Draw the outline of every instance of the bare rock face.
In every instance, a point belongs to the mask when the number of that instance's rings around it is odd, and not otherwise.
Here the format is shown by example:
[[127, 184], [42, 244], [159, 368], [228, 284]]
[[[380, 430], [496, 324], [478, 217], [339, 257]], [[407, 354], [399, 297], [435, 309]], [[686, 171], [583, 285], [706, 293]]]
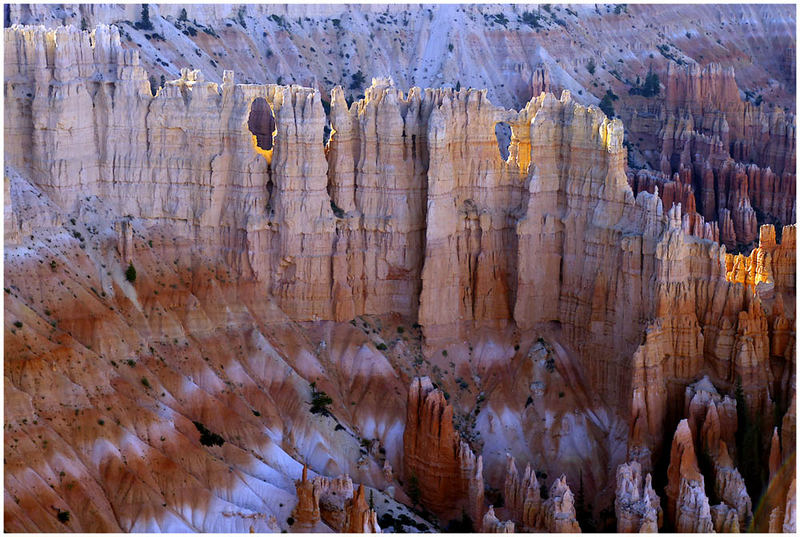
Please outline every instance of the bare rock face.
[[617, 531], [621, 533], [656, 533], [661, 526], [663, 517], [659, 498], [652, 487], [651, 474], [647, 473], [643, 483], [641, 467], [638, 462], [635, 461], [618, 466], [616, 475], [617, 481], [615, 500], [615, 508], [617, 520]]
[[667, 515], [672, 521], [677, 532], [712, 532], [713, 526], [709, 503], [704, 491], [705, 487], [704, 478], [699, 470], [693, 445], [691, 432], [687, 420], [682, 420], [679, 424], [673, 440], [668, 471], [667, 500]]
[[446, 401], [442, 392], [435, 388], [428, 377], [413, 379], [408, 396], [406, 425], [404, 435], [404, 474], [406, 482], [415, 481], [419, 489], [421, 502], [433, 511], [443, 515], [456, 513], [462, 506], [474, 520], [482, 520], [475, 510], [483, 508], [483, 482], [481, 457], [476, 458], [464, 441], [460, 439], [453, 426], [453, 409]]

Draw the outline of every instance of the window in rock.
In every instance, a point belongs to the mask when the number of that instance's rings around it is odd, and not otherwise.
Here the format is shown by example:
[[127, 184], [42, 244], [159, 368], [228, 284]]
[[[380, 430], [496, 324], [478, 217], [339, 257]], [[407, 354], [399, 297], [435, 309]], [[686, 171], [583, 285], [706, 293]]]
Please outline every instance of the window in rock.
[[275, 128], [275, 122], [271, 107], [264, 98], [259, 97], [253, 101], [248, 122], [248, 127], [250, 131], [255, 137], [255, 145], [263, 151], [270, 151], [273, 147], [273, 139]]
[[510, 125], [504, 122], [500, 122], [495, 125], [495, 133], [499, 152], [502, 160], [507, 161], [509, 156], [509, 151], [512, 133]]

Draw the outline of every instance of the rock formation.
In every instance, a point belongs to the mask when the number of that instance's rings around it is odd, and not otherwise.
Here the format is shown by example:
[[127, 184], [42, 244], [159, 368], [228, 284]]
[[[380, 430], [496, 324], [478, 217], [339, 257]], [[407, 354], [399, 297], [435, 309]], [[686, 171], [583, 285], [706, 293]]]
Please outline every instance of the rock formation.
[[298, 501], [292, 513], [298, 527], [304, 529], [312, 529], [321, 519], [319, 504], [320, 496], [319, 489], [315, 487], [313, 482], [308, 479], [308, 468], [304, 465], [301, 479], [295, 482]]
[[514, 523], [510, 521], [502, 522], [496, 517], [493, 506], [489, 506], [488, 510], [483, 517], [482, 522], [482, 533], [514, 533], [515, 527]]
[[647, 474], [643, 483], [640, 463], [634, 461], [619, 466], [617, 470], [617, 484], [615, 498], [615, 508], [617, 520], [617, 531], [621, 533], [657, 533], [662, 524], [662, 511], [659, 498], [652, 487], [651, 474]]
[[363, 483], [354, 490], [353, 483], [349, 476], [341, 476], [333, 479], [317, 475], [312, 481], [307, 478], [307, 467], [304, 465], [302, 478], [296, 482], [298, 502], [292, 513], [297, 528], [308, 531], [316, 528], [317, 524], [321, 521], [328, 527], [337, 532], [356, 533], [379, 533], [381, 529], [378, 525], [376, 512], [369, 506]]
[[699, 471], [693, 445], [691, 432], [687, 420], [682, 420], [679, 424], [673, 440], [668, 472], [667, 501], [667, 515], [674, 525], [675, 531], [692, 533], [703, 532], [712, 532], [713, 524], [708, 498], [705, 494], [705, 484], [703, 475]]
[[566, 482], [566, 478], [562, 475], [561, 477], [555, 480], [549, 491], [549, 498], [543, 502], [543, 508], [544, 512], [543, 519], [543, 527], [547, 533], [579, 533], [581, 530], [576, 519], [576, 513], [574, 503], [574, 497], [569, 487]]
[[658, 139], [646, 142], [661, 152], [659, 160], [651, 159], [651, 164], [660, 170], [659, 188], [667, 210], [671, 204], [676, 191], [680, 191], [685, 214], [692, 220], [701, 215], [706, 223], [716, 221], [719, 228], [719, 240], [731, 249], [741, 245], [751, 245], [756, 238], [759, 223], [792, 223], [795, 219], [795, 117], [778, 106], [769, 110], [763, 105], [741, 100], [733, 68], [724, 68], [712, 62], [701, 69], [697, 63], [689, 63], [681, 67], [669, 61], [664, 80], [664, 99], [651, 116], [653, 121], [640, 121], [637, 113], [623, 112], [623, 118], [630, 119], [631, 135], [640, 139], [650, 138], [653, 128], [659, 128]]
[[345, 510], [346, 517], [342, 531], [348, 533], [380, 533], [381, 529], [378, 525], [376, 512], [370, 508], [365, 497], [365, 492], [363, 484], [359, 486], [352, 498], [347, 503]]
[[421, 503], [442, 516], [451, 515], [463, 509], [475, 521], [482, 519], [480, 512], [483, 508], [483, 481], [481, 456], [475, 457], [469, 447], [458, 435], [453, 426], [453, 410], [440, 390], [434, 388], [429, 377], [413, 378], [408, 396], [406, 425], [404, 435], [404, 475], [407, 482], [415, 482], [419, 490]]
[[788, 493], [785, 512], [782, 527], [782, 531], [785, 533], [796, 533], [796, 513], [797, 509], [796, 504], [796, 480], [793, 479]]
[[511, 519], [515, 521], [519, 527], [531, 530], [542, 527], [543, 510], [539, 483], [535, 474], [528, 463], [521, 481], [520, 479], [515, 460], [511, 455], [507, 453], [507, 465], [504, 486], [504, 494], [505, 508], [509, 512]]
[[716, 533], [740, 533], [739, 520], [735, 509], [729, 507], [723, 503], [722, 504], [711, 506], [711, 515], [713, 522], [713, 528]]

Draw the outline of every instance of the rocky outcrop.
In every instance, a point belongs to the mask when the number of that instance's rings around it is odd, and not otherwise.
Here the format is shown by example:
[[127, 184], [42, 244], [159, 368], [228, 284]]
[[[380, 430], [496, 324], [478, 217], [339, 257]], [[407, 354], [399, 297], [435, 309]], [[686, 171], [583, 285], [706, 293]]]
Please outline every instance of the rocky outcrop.
[[574, 497], [566, 481], [566, 476], [562, 476], [555, 480], [550, 489], [548, 499], [543, 502], [543, 516], [542, 525], [545, 531], [549, 533], [580, 533], [581, 529], [578, 525], [574, 503]]
[[292, 515], [298, 527], [304, 529], [310, 529], [316, 526], [320, 522], [321, 518], [319, 503], [320, 497], [320, 490], [314, 486], [314, 482], [308, 479], [308, 468], [304, 465], [301, 479], [295, 482], [296, 490], [298, 501], [292, 513]]
[[797, 509], [796, 504], [796, 479], [793, 479], [791, 483], [787, 497], [785, 513], [783, 520], [782, 529], [784, 533], [796, 533], [796, 513]]
[[722, 504], [711, 506], [711, 515], [713, 522], [714, 531], [717, 533], [740, 533], [739, 520], [736, 510], [723, 503]]
[[773, 432], [770, 443], [769, 456], [769, 479], [771, 480], [776, 476], [782, 462], [782, 458], [780, 444], [777, 427], [773, 428]]
[[540, 486], [535, 473], [527, 464], [521, 481], [514, 457], [506, 453], [507, 463], [504, 485], [504, 496], [505, 507], [511, 518], [521, 528], [526, 528], [530, 530], [541, 527], [543, 514]]
[[720, 138], [725, 147], [732, 146], [732, 157], [738, 161], [753, 161], [780, 174], [786, 171], [792, 172], [795, 166], [794, 115], [785, 113], [780, 107], [771, 111], [740, 99], [733, 68], [724, 68], [718, 64], [710, 64], [702, 68], [695, 63], [681, 67], [670, 61], [665, 82], [665, 108], [672, 113], [680, 111], [690, 114], [700, 132], [713, 133], [719, 124], [724, 125], [716, 132], [725, 132]]
[[464, 510], [474, 520], [481, 520], [480, 511], [483, 507], [483, 481], [481, 456], [476, 458], [469, 447], [457, 434], [453, 425], [453, 409], [447, 402], [441, 390], [434, 388], [429, 377], [413, 378], [408, 396], [406, 425], [404, 435], [404, 475], [407, 483], [415, 482], [420, 494], [421, 504], [443, 517]]
[[515, 533], [515, 526], [513, 521], [507, 521], [503, 522], [498, 519], [494, 511], [493, 506], [489, 506], [488, 510], [483, 517], [482, 522], [482, 533]]
[[693, 445], [692, 436], [687, 420], [682, 420], [678, 426], [673, 440], [668, 471], [667, 500], [667, 514], [677, 532], [706, 533], [713, 531], [713, 524], [709, 503], [706, 495], [704, 478], [699, 470]]
[[615, 510], [617, 521], [617, 531], [621, 533], [657, 533], [663, 522], [663, 517], [659, 498], [652, 487], [651, 474], [647, 474], [643, 481], [640, 463], [634, 461], [620, 465], [617, 469], [616, 478]]
[[377, 521], [377, 514], [369, 505], [365, 496], [366, 494], [362, 483], [358, 488], [350, 500], [348, 500], [345, 509], [345, 515], [344, 525], [342, 531], [346, 533], [380, 533], [381, 531]]
[[348, 475], [335, 478], [316, 476], [312, 481], [307, 478], [307, 467], [304, 465], [302, 478], [295, 482], [298, 498], [298, 502], [292, 513], [297, 528], [308, 531], [316, 528], [320, 521], [336, 532], [357, 533], [381, 533], [377, 520], [377, 513], [370, 507], [363, 483], [354, 490], [353, 482]]
[[320, 517], [324, 523], [332, 529], [339, 532], [344, 531], [345, 525], [345, 520], [347, 515], [346, 508], [346, 503], [354, 497], [354, 488], [353, 483], [349, 476], [342, 476], [335, 478], [330, 478], [322, 476], [316, 476], [313, 480], [314, 493], [318, 500]]

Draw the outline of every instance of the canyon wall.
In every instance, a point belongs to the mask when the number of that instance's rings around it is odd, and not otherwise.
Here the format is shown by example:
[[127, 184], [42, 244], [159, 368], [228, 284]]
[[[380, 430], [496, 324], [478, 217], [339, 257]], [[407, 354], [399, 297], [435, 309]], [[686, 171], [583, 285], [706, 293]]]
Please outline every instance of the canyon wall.
[[[59, 326], [85, 347], [86, 356], [142, 354], [153, 338], [200, 337], [214, 327], [236, 326], [256, 357], [262, 354], [259, 337], [292, 343], [269, 356], [275, 370], [252, 374], [280, 396], [267, 404], [274, 442], [294, 461], [290, 472], [272, 451], [268, 465], [296, 478], [303, 457], [330, 475], [358, 471], [359, 482], [384, 487], [390, 481], [368, 456], [355, 463], [329, 451], [334, 433], [300, 413], [308, 389], [297, 376], [282, 384], [281, 372], [290, 370], [280, 353], [292, 355], [303, 377], [336, 395], [335, 413], [359, 425], [348, 442], [377, 439], [408, 488], [413, 475], [423, 503], [442, 516], [468, 515], [503, 532], [511, 527], [484, 512], [483, 456], [453, 426], [458, 402], [409, 370], [449, 345], [476, 341], [482, 329], [501, 339], [508, 330], [524, 335], [527, 353], [538, 335], [546, 366], [573, 383], [592, 387], [589, 394], [568, 394], [609, 437], [602, 441], [612, 461], [626, 445], [630, 468], [586, 486], [594, 496], [616, 489], [629, 497], [617, 505], [625, 527], [653, 529], [661, 518], [642, 479], [666, 453], [675, 427], [667, 516], [677, 528], [730, 528], [747, 523], [749, 506], [736, 477], [737, 452], [719, 448], [712, 477], [728, 504], [712, 509], [699, 493], [704, 476], [695, 469], [690, 415], [686, 387], [703, 377], [728, 396], [739, 386], [749, 415], [782, 415], [783, 454], [789, 453], [794, 404], [795, 207], [781, 196], [794, 185], [793, 117], [757, 112], [733, 95], [730, 72], [669, 74], [660, 171], [627, 175], [623, 123], [575, 102], [571, 93], [536, 95], [519, 112], [492, 105], [485, 90], [410, 89], [406, 95], [386, 79], [374, 79], [363, 98], [349, 105], [341, 88], [332, 89], [328, 115], [319, 90], [297, 86], [236, 84], [230, 70], [217, 85], [189, 68], [154, 93], [137, 52], [122, 48], [119, 30], [102, 25], [87, 33], [73, 28], [14, 27], [5, 30], [5, 66], [6, 242], [16, 247], [7, 259], [17, 292], [28, 291], [25, 275], [34, 265], [38, 279], [52, 279], [49, 246], [28, 250], [35, 229], [67, 227], [65, 249], [78, 251], [85, 272], [97, 275], [90, 307], [74, 310]], [[549, 501], [537, 499], [528, 470], [510, 517], [521, 526], [577, 530], [573, 497], [565, 476], [553, 481]], [[420, 356], [401, 353], [348, 327], [362, 315], [397, 316], [420, 331]], [[118, 271], [108, 280], [81, 238], [100, 225], [116, 262], [135, 262], [144, 275], [136, 287]], [[320, 521], [318, 488], [304, 478], [297, 483], [280, 478], [302, 500], [295, 513], [309, 527]], [[15, 362], [6, 377], [17, 413], [28, 415], [29, 365]], [[351, 499], [343, 527], [375, 530], [378, 524], [360, 489]], [[719, 393], [703, 415], [712, 431], [730, 417], [730, 405]], [[487, 482], [506, 473], [496, 445], [486, 444]], [[230, 424], [205, 401], [206, 423], [230, 437]], [[500, 155], [494, 128], [503, 122], [512, 130], [507, 160]], [[107, 517], [111, 507], [97, 503], [103, 528], [140, 528]], [[310, 343], [317, 325], [344, 337], [344, 351], [332, 338]], [[28, 316], [33, 295], [15, 296], [13, 314]], [[41, 338], [40, 368], [61, 352]], [[749, 256], [726, 254], [726, 248], [758, 239]], [[758, 227], [756, 208], [786, 225]], [[616, 415], [630, 427], [611, 438], [608, 425]], [[362, 405], [345, 406], [345, 394], [364, 390]], [[720, 426], [720, 444], [732, 449], [731, 427]], [[119, 319], [96, 286], [130, 316]], [[11, 349], [27, 356], [15, 327]], [[175, 528], [226, 527], [182, 521]], [[453, 370], [472, 359], [453, 352]], [[138, 348], [114, 338], [120, 332], [138, 342]], [[70, 214], [94, 223], [79, 230]], [[306, 426], [282, 428], [287, 415]], [[710, 109], [737, 115], [737, 120], [714, 116]], [[552, 357], [543, 336], [559, 344]], [[193, 456], [211, 465], [192, 442]], [[767, 131], [756, 145], [743, 142]], [[40, 215], [24, 204], [42, 203]], [[732, 159], [755, 159], [747, 168]], [[785, 493], [774, 509], [791, 503]], [[202, 364], [202, 344], [192, 354]], [[733, 158], [716, 156], [735, 147]], [[632, 505], [647, 512], [631, 516]], [[275, 527], [265, 518], [257, 528]], [[353, 384], [336, 388], [343, 377]]]

